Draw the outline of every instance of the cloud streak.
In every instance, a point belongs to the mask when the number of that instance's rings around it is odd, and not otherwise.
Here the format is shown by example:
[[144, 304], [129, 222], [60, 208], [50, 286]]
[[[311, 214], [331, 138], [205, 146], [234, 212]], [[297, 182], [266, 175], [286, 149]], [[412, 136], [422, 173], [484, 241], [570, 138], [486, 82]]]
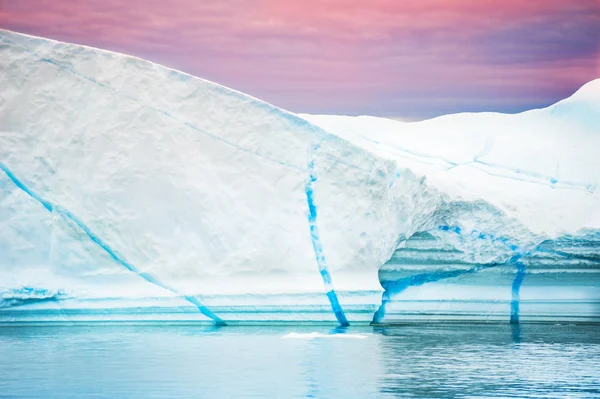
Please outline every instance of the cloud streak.
[[91, 1], [79, 0], [0, 0], [0, 27], [22, 32], [133, 54], [235, 88], [296, 112], [360, 114], [370, 114], [418, 119], [449, 112], [491, 110], [511, 112], [547, 105], [571, 93], [587, 81], [599, 76], [600, 6], [596, 0], [570, 2], [551, 0], [466, 1], [426, 0], [369, 0], [306, 0], [302, 2], [267, 0], [196, 1], [118, 0]]

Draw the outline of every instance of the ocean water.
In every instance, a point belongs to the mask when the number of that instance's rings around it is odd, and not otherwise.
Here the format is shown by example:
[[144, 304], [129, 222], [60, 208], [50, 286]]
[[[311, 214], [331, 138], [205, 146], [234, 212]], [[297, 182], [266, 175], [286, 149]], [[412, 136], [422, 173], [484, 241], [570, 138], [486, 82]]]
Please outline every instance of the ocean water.
[[144, 398], [455, 398], [600, 398], [600, 325], [572, 325], [442, 324], [397, 326], [392, 328], [355, 327], [344, 330], [324, 326], [230, 327], [219, 328], [195, 325], [114, 325], [36, 326], [0, 327], [0, 398]]

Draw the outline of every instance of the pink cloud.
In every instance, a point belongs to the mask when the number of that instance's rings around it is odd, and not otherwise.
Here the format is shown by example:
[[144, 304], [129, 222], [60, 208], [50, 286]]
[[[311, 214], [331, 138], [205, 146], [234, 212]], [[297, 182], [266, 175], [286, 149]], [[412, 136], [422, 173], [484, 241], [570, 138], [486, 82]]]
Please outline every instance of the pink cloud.
[[571, 2], [553, 0], [459, 1], [331, 0], [293, 2], [273, 0], [249, 0], [208, 2], [193, 0], [168, 1], [110, 0], [95, 2], [80, 0], [26, 0], [14, 1], [0, 0], [0, 27], [136, 55], [224, 84], [297, 112], [338, 112], [352, 114], [363, 113], [415, 117], [433, 116], [442, 112], [479, 109], [483, 103], [491, 110], [512, 111], [548, 104], [573, 91], [584, 82], [599, 76], [598, 47], [593, 38], [600, 35], [600, 7], [595, 0]]

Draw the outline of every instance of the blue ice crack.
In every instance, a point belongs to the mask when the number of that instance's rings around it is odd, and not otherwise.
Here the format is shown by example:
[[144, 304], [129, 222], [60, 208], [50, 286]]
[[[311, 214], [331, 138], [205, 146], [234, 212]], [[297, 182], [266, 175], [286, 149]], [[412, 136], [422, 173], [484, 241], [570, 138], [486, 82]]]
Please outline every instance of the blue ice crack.
[[[136, 274], [145, 280], [154, 285], [158, 286], [179, 296], [180, 294], [177, 290], [161, 282], [149, 273], [143, 272], [126, 260], [114, 250], [98, 236], [82, 221], [68, 210], [60, 206], [51, 203], [35, 193], [25, 184], [4, 164], [0, 162], [0, 168], [15, 185], [46, 208], [50, 212], [55, 212], [70, 220], [85, 233], [88, 238], [97, 245], [113, 259], [117, 263], [128, 270]], [[191, 296], [183, 296], [184, 299], [196, 306], [201, 313], [213, 320], [216, 325], [225, 325], [225, 322], [195, 298]]]
[[[499, 237], [492, 234], [488, 234], [477, 230], [472, 230], [469, 236], [482, 240], [487, 240], [493, 243], [499, 243], [505, 246], [515, 254], [510, 259], [508, 263], [516, 266], [516, 274], [511, 287], [511, 303], [510, 324], [518, 324], [520, 317], [520, 289], [526, 274], [526, 266], [520, 259], [525, 255], [529, 255], [530, 252], [521, 251], [518, 246], [506, 237]], [[461, 228], [457, 226], [439, 225], [438, 229], [443, 231], [452, 232], [459, 235], [463, 235]]]
[[498, 266], [500, 264], [490, 264], [488, 265], [481, 265], [465, 270], [448, 270], [424, 273], [414, 275], [394, 281], [383, 281], [381, 284], [384, 289], [384, 292], [382, 296], [382, 304], [374, 315], [372, 323], [375, 324], [379, 324], [385, 315], [385, 310], [387, 303], [391, 301], [392, 296], [396, 295], [404, 291], [410, 287], [423, 285], [427, 283], [435, 282], [451, 278], [455, 278], [463, 275], [475, 273], [482, 270]]
[[[592, 184], [585, 184], [577, 182], [560, 180], [556, 177], [535, 172], [484, 161], [479, 159], [490, 151], [488, 148], [484, 149], [483, 153], [475, 157], [471, 161], [460, 163], [451, 160], [440, 156], [435, 156], [411, 150], [393, 145], [392, 144], [371, 139], [363, 135], [359, 136], [364, 140], [378, 145], [382, 145], [396, 151], [416, 158], [418, 162], [425, 164], [433, 165], [441, 163], [446, 165], [448, 170], [461, 166], [469, 166], [477, 169], [489, 175], [518, 181], [522, 181], [530, 183], [545, 185], [549, 183], [551, 187], [557, 187], [579, 189], [584, 189], [593, 193], [596, 189], [596, 186]], [[526, 178], [515, 177], [490, 171], [476, 166], [479, 165], [488, 168], [507, 171]]]
[[[328, 268], [320, 235], [317, 223], [317, 207], [315, 203], [313, 184], [317, 181], [317, 175], [315, 169], [314, 160], [311, 159], [308, 165], [308, 171], [309, 177], [305, 187], [308, 209], [308, 219], [310, 235], [317, 264], [326, 290], [326, 294], [328, 298], [335, 316], [338, 322], [342, 326], [348, 326], [349, 323], [341, 306], [333, 286], [331, 275]], [[320, 144], [318, 144], [313, 148], [313, 152], [319, 148]]]
[[467, 274], [475, 273], [485, 269], [511, 264], [516, 267], [516, 274], [511, 287], [511, 292], [510, 323], [515, 324], [519, 323], [520, 307], [520, 289], [526, 274], [526, 267], [521, 258], [530, 253], [520, 251], [518, 246], [506, 237], [502, 237], [476, 230], [466, 233], [460, 226], [439, 225], [438, 230], [455, 234], [461, 236], [469, 236], [476, 239], [489, 241], [493, 243], [498, 243], [503, 245], [510, 249], [514, 254], [507, 263], [493, 263], [485, 265], [479, 265], [469, 269], [463, 270], [450, 270], [422, 273], [394, 281], [385, 281], [381, 283], [384, 290], [382, 297], [382, 304], [374, 314], [372, 324], [380, 324], [385, 315], [385, 310], [387, 305], [390, 301], [392, 296], [400, 293], [413, 286], [418, 286], [447, 279], [454, 278]]
[[517, 272], [514, 280], [512, 286], [511, 312], [510, 317], [510, 324], [518, 324], [520, 316], [520, 289], [524, 279], [526, 275], [526, 266], [520, 261], [521, 255], [516, 255], [511, 258], [510, 263], [514, 264], [517, 268]]

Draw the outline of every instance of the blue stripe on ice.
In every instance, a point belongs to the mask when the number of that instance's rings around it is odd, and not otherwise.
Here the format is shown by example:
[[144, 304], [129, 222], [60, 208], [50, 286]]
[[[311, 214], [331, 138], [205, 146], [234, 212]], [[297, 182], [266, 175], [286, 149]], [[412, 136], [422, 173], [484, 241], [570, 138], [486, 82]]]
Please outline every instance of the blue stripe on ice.
[[325, 286], [327, 290], [327, 296], [336, 318], [341, 326], [348, 326], [349, 324], [335, 292], [333, 288], [331, 276], [328, 269], [317, 223], [317, 208], [314, 199], [314, 193], [313, 184], [317, 179], [314, 167], [314, 161], [310, 161], [308, 166], [309, 178], [305, 188], [309, 213], [308, 214], [308, 219], [311, 239], [317, 263]]
[[[481, 240], [487, 240], [504, 245], [512, 251], [518, 253], [509, 260], [509, 263], [514, 264], [517, 270], [517, 272], [513, 281], [511, 290], [512, 298], [510, 304], [510, 321], [513, 325], [519, 323], [519, 318], [521, 298], [520, 291], [524, 280], [527, 273], [527, 269], [521, 259], [523, 256], [518, 246], [505, 237], [498, 237], [492, 234], [487, 234], [476, 230], [472, 230], [471, 235]], [[439, 226], [440, 230], [453, 232], [457, 234], [461, 234], [461, 230], [460, 227], [454, 226]]]
[[[359, 136], [366, 141], [379, 145], [383, 145], [405, 154], [419, 158], [419, 163], [430, 164], [441, 163], [447, 165], [448, 170], [462, 166], [469, 166], [477, 169], [487, 174], [498, 177], [537, 184], [548, 185], [555, 187], [563, 186], [562, 188], [584, 189], [595, 193], [596, 187], [589, 183], [585, 183], [569, 181], [560, 181], [557, 177], [536, 172], [521, 169], [490, 162], [482, 161], [479, 156], [474, 157], [472, 161], [458, 163], [444, 157], [431, 155], [396, 146], [389, 143], [376, 141], [363, 135]], [[490, 168], [509, 172], [522, 177], [511, 176], [504, 174], [498, 173], [487, 170], [486, 168]], [[478, 164], [485, 168], [477, 167]], [[434, 162], [429, 162], [424, 160], [431, 160]]]
[[331, 305], [337, 320], [341, 326], [349, 326], [349, 322], [348, 322], [344, 312], [339, 302], [336, 294], [333, 289], [326, 293]]
[[[559, 181], [559, 179], [553, 176], [549, 175], [545, 175], [541, 173], [524, 170], [519, 168], [515, 168], [495, 163], [483, 161], [475, 157], [472, 162], [480, 164], [488, 167], [495, 168], [508, 171], [517, 174], [522, 175], [533, 178], [548, 182], [552, 185], [556, 185]], [[575, 182], [565, 181], [561, 181], [560, 183], [564, 185], [570, 186], [576, 188], [584, 188], [589, 190], [593, 190], [592, 186], [588, 184], [583, 184]]]
[[[517, 270], [511, 289], [511, 304], [510, 323], [515, 324], [519, 323], [520, 315], [520, 289], [526, 274], [526, 266], [520, 260], [524, 254], [519, 249], [519, 247], [506, 237], [498, 237], [492, 234], [487, 234], [474, 229], [470, 234], [470, 235], [482, 240], [488, 240], [494, 243], [501, 243], [512, 251], [516, 253], [509, 261], [510, 264], [514, 264]], [[463, 234], [461, 228], [457, 226], [440, 225], [437, 229], [444, 231], [453, 232], [459, 235]]]
[[509, 262], [515, 264], [517, 269], [517, 273], [513, 282], [512, 287], [511, 313], [510, 318], [510, 324], [518, 324], [520, 316], [520, 288], [526, 275], [526, 267], [520, 260], [520, 255], [515, 255]]
[[440, 281], [446, 279], [458, 277], [467, 274], [474, 273], [487, 268], [498, 266], [497, 264], [490, 264], [492, 265], [477, 266], [470, 269], [462, 270], [448, 270], [418, 274], [398, 280], [387, 282], [382, 282], [383, 288], [391, 295], [397, 294], [412, 286], [419, 286], [427, 283]]
[[[490, 264], [479, 266], [465, 270], [458, 270], [442, 271], [418, 274], [405, 278], [394, 281], [382, 282], [382, 286], [385, 290], [382, 300], [382, 304], [373, 316], [373, 323], [377, 324], [380, 323], [385, 315], [385, 310], [386, 304], [390, 301], [390, 297], [400, 293], [412, 286], [419, 286], [427, 283], [440, 281], [445, 279], [458, 277], [462, 275], [474, 273], [484, 269], [500, 266], [505, 264]], [[523, 254], [518, 253], [509, 260], [508, 264], [514, 264], [517, 270], [516, 275], [511, 288], [512, 297], [511, 302], [511, 307], [510, 322], [514, 324], [519, 323], [520, 301], [520, 289], [526, 274], [526, 266], [520, 260]], [[473, 238], [483, 240], [488, 240], [494, 243], [499, 243], [505, 246], [513, 252], [517, 252], [519, 247], [506, 237], [499, 237], [492, 234], [484, 233], [477, 230], [472, 230], [468, 235]], [[458, 226], [440, 225], [437, 230], [454, 233], [458, 235], [465, 235], [464, 231]]]
[[[126, 260], [95, 234], [80, 219], [64, 208], [52, 204], [35, 193], [13, 174], [11, 170], [2, 163], [0, 163], [0, 168], [16, 186], [43, 205], [48, 211], [57, 213], [62, 215], [76, 224], [88, 237], [93, 242], [105, 251], [112, 259], [125, 268], [151, 283], [176, 294], [179, 294], [177, 290], [164, 284], [148, 273], [142, 272]], [[183, 296], [187, 301], [195, 305], [201, 313], [210, 318], [218, 325], [225, 325], [225, 322], [203, 305], [195, 298], [189, 296]]]
[[195, 305], [200, 311], [200, 312], [214, 321], [215, 325], [220, 326], [226, 326], [226, 323], [209, 309], [204, 305], [195, 297], [187, 295], [183, 297], [189, 302]]
[[[328, 270], [327, 269], [323, 269], [319, 271], [322, 277], [323, 281], [325, 285], [331, 285], [332, 283], [331, 277]], [[312, 230], [311, 232], [311, 237], [312, 235]], [[324, 258], [323, 259], [324, 261]]]
[[0, 167], [4, 172], [13, 182], [16, 186], [26, 193], [31, 197], [41, 203], [47, 210], [51, 212], [53, 211], [53, 207], [51, 203], [43, 199], [33, 192], [13, 174], [3, 163], [0, 163]]
[[417, 274], [412, 276], [393, 281], [383, 281], [381, 284], [385, 291], [383, 295], [382, 304], [373, 316], [373, 324], [379, 324], [385, 315], [385, 307], [391, 296], [396, 295], [406, 290], [407, 288], [415, 286], [420, 286], [428, 283], [440, 281], [446, 279], [458, 277], [467, 274], [471, 274], [481, 270], [498, 266], [500, 264], [491, 264], [487, 265], [483, 265], [464, 270], [448, 270]]

